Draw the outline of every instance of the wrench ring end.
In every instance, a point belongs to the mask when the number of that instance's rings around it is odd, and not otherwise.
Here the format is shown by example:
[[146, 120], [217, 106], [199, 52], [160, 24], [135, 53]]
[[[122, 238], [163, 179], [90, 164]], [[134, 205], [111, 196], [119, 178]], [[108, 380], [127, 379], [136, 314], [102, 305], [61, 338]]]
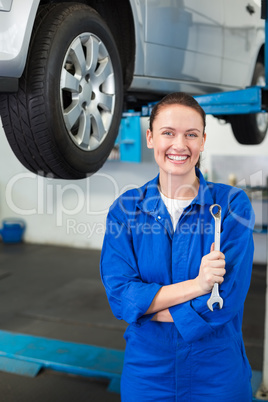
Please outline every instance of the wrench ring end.
[[[221, 217], [221, 206], [218, 204], [214, 204], [210, 206], [209, 210], [211, 214], [214, 218], [215, 219], [220, 219]], [[217, 208], [217, 212], [215, 213], [213, 212], [214, 208]]]

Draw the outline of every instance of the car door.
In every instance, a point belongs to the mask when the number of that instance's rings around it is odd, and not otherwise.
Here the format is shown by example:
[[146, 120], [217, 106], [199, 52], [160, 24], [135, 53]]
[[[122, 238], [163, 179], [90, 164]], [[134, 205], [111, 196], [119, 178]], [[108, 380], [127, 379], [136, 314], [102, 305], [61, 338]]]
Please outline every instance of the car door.
[[230, 85], [236, 87], [244, 87], [250, 85], [260, 45], [259, 42], [260, 30], [263, 30], [264, 23], [261, 19], [260, 5], [260, 1], [256, 0], [251, 0], [247, 1], [243, 0], [224, 0], [224, 13], [225, 17], [224, 30], [224, 42], [222, 80], [223, 85]]
[[220, 83], [221, 79], [222, 56], [223, 50], [223, 26], [224, 22], [223, 5], [223, 0], [145, 0], [145, 16], [146, 20], [145, 31], [145, 75], [161, 78], [209, 83]]

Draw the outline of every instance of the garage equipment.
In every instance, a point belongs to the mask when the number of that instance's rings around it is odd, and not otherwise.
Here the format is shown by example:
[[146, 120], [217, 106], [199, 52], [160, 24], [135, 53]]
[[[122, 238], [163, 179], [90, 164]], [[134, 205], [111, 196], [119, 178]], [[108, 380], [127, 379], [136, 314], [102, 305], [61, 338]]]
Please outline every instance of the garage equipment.
[[26, 225], [25, 221], [21, 219], [15, 218], [7, 218], [9, 219], [4, 219], [2, 222], [2, 227], [0, 230], [0, 236], [1, 236], [4, 243], [18, 243], [22, 241], [23, 235], [25, 231]]
[[[215, 233], [214, 238], [215, 244], [214, 248], [216, 251], [220, 251], [220, 241], [221, 219], [221, 206], [217, 204], [212, 204], [209, 209], [215, 221]], [[213, 304], [218, 303], [219, 307], [219, 309], [221, 309], [223, 305], [223, 299], [220, 297], [219, 292], [219, 284], [215, 283], [212, 290], [211, 295], [208, 301], [207, 300], [207, 305], [210, 310], [213, 311]], [[218, 211], [214, 212], [216, 208], [217, 210]]]
[[64, 373], [92, 378], [104, 379], [109, 381], [108, 391], [120, 393], [120, 379], [123, 366], [124, 351], [111, 349], [89, 345], [39, 337], [30, 335], [20, 334], [0, 330], [0, 342], [2, 346], [0, 352], [0, 370], [11, 373], [34, 377], [43, 369], [47, 369]]

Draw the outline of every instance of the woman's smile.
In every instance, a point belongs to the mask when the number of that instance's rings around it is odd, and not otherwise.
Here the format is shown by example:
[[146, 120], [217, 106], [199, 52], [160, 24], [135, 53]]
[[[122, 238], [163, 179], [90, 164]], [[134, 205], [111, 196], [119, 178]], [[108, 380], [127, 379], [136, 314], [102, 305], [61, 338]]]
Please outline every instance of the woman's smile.
[[180, 155], [172, 154], [168, 154], [166, 155], [169, 160], [173, 162], [177, 163], [179, 162], [180, 164], [186, 162], [186, 161], [189, 157], [189, 155]]

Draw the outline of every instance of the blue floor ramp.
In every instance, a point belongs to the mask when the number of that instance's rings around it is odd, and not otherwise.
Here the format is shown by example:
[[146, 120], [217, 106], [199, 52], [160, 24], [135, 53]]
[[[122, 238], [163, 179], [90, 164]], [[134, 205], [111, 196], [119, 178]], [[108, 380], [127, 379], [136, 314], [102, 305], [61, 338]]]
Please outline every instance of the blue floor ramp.
[[[41, 369], [48, 369], [60, 372], [94, 378], [105, 379], [109, 381], [108, 391], [120, 393], [120, 380], [123, 367], [124, 351], [82, 344], [15, 333], [0, 330], [0, 371], [23, 375], [33, 377], [37, 375]], [[261, 371], [253, 371], [252, 382], [253, 395], [255, 395], [261, 383], [262, 375]], [[253, 401], [259, 400], [254, 397]]]
[[89, 345], [67, 342], [59, 340], [45, 338], [9, 332], [0, 330], [0, 370], [2, 371], [24, 375], [33, 377], [37, 375], [41, 369], [48, 369], [70, 374], [79, 375], [93, 378], [106, 379], [109, 381], [108, 391], [120, 393], [120, 381], [123, 365], [124, 351], [111, 349]]

